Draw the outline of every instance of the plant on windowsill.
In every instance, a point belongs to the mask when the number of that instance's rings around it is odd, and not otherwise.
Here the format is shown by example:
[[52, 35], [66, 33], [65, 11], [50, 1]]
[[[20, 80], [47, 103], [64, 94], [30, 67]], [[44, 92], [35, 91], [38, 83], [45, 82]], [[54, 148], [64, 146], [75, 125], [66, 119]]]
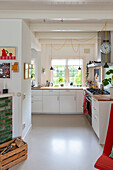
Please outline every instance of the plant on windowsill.
[[61, 77], [59, 77], [59, 82], [61, 87], [62, 87], [65, 85], [61, 82], [63, 82], [63, 78]]
[[108, 75], [112, 75], [111, 78], [105, 78], [102, 82], [104, 86], [106, 86], [110, 84], [111, 84], [112, 87], [110, 87], [110, 94], [111, 96], [109, 97], [113, 98], [113, 82], [112, 84], [113, 80], [113, 70], [111, 69], [105, 73]]
[[42, 67], [42, 73], [45, 74], [45, 68]]

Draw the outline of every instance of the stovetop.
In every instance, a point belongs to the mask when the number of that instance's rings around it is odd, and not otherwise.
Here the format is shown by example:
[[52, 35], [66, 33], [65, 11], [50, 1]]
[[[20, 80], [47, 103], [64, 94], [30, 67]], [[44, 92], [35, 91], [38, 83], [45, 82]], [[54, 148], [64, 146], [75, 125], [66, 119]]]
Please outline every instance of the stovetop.
[[89, 88], [85, 91], [88, 93], [92, 95], [109, 95], [110, 93], [109, 92], [104, 90], [102, 91], [99, 89], [93, 88]]

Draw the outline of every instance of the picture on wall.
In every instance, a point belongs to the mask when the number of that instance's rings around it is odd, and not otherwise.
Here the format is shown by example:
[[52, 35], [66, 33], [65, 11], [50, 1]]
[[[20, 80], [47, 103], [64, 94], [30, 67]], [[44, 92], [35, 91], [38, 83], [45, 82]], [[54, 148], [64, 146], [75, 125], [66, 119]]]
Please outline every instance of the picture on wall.
[[99, 74], [100, 70], [98, 69], [94, 69], [94, 80], [97, 82], [101, 81], [100, 80], [100, 78]]
[[28, 79], [29, 77], [29, 64], [28, 63], [24, 63], [24, 79]]
[[15, 60], [16, 58], [16, 53], [15, 55], [16, 47], [0, 47], [0, 59], [3, 60]]
[[33, 65], [29, 64], [29, 78], [31, 78], [32, 70], [32, 66]]
[[0, 78], [10, 78], [10, 63], [3, 63], [1, 64], [0, 65]]

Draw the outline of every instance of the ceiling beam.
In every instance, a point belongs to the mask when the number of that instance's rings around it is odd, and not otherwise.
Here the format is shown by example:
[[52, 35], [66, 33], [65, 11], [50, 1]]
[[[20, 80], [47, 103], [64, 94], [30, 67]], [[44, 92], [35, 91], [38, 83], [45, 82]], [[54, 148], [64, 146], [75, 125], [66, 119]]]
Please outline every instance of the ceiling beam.
[[[90, 32], [101, 31], [104, 26], [104, 24], [30, 24], [30, 27], [31, 31], [36, 32]], [[109, 24], [108, 26], [107, 24], [107, 30], [112, 31], [113, 31], [113, 24]]]
[[42, 19], [47, 18], [47, 19], [62, 18], [74, 18], [80, 20], [84, 20], [82, 19], [89, 20], [87, 19], [92, 20], [90, 19], [95, 20], [95, 19], [98, 20], [110, 20], [108, 19], [112, 20], [113, 18], [113, 10], [110, 10], [106, 12], [107, 11], [99, 11], [101, 10], [96, 11], [88, 10], [89, 11], [85, 10], [77, 11], [67, 10], [69, 11], [65, 10], [66, 11], [62, 10], [55, 10], [51, 11], [47, 10], [25, 10], [27, 11], [19, 10], [0, 10], [0, 18], [6, 18], [23, 19], [34, 19], [34, 20], [38, 19]]
[[[52, 39], [59, 39], [57, 40], [64, 39], [62, 40], [66, 39], [70, 39], [68, 40], [76, 38], [74, 39], [77, 39], [82, 40], [87, 39], [92, 37], [97, 33], [95, 32], [91, 33], [37, 33], [35, 34], [36, 38], [41, 39], [39, 40], [44, 39], [48, 40], [49, 38], [49, 40]], [[90, 41], [90, 43], [96, 41], [97, 39], [97, 37], [94, 38], [94, 39]]]

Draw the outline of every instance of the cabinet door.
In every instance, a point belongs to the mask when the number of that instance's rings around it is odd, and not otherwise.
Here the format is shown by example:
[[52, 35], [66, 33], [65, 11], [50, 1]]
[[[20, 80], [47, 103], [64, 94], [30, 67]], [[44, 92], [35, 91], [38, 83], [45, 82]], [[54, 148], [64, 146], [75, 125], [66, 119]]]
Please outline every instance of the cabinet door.
[[77, 90], [77, 113], [83, 113], [83, 90]]
[[42, 113], [42, 101], [32, 101], [32, 113]]
[[43, 96], [43, 113], [59, 113], [59, 96]]
[[99, 102], [97, 101], [93, 98], [92, 99], [92, 125], [93, 129], [98, 137], [99, 139]]
[[76, 96], [60, 96], [60, 113], [76, 113]]

